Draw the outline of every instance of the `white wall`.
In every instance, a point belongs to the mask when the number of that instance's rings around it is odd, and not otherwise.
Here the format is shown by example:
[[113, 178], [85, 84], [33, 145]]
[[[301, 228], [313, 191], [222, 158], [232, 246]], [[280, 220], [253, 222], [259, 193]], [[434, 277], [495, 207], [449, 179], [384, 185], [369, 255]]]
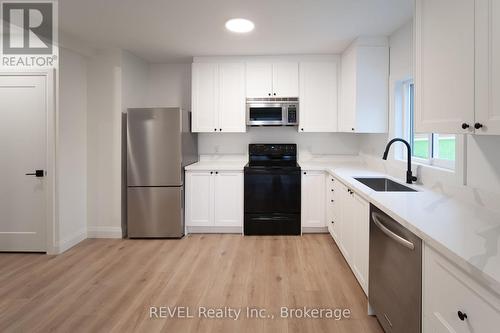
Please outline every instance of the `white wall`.
[[344, 133], [298, 133], [296, 127], [249, 127], [246, 133], [202, 133], [198, 134], [198, 145], [199, 154], [247, 154], [249, 143], [297, 143], [299, 151], [305, 151], [314, 154], [344, 154], [351, 155], [358, 154], [359, 148], [359, 139], [356, 134]]
[[149, 89], [149, 64], [140, 58], [127, 51], [122, 51], [121, 58], [121, 63], [122, 81], [121, 79], [122, 110], [125, 112], [127, 108], [144, 107], [147, 100], [147, 92]]
[[58, 219], [59, 223], [56, 251], [64, 251], [86, 237], [87, 229], [87, 118], [87, 60], [84, 56], [61, 47], [60, 52], [59, 78], [58, 140], [57, 147], [57, 163], [58, 181], [57, 186], [58, 208]]
[[88, 61], [88, 114], [87, 118], [88, 130], [87, 140], [88, 152], [88, 182], [87, 186], [88, 190], [87, 196], [88, 208], [88, 231], [89, 237], [109, 236], [114, 237], [121, 236], [121, 113], [122, 107], [121, 98], [121, 50], [116, 50], [100, 51]]
[[149, 74], [147, 92], [147, 105], [153, 107], [181, 107], [188, 110], [191, 110], [191, 64], [186, 64], [181, 63], [177, 64], [151, 64], [149, 67]]

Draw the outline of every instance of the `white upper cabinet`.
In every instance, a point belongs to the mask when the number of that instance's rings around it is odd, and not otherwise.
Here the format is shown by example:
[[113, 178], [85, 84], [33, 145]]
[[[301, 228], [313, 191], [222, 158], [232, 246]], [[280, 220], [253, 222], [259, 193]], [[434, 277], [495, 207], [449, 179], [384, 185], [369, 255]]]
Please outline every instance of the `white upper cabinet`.
[[339, 131], [343, 132], [364, 133], [386, 133], [388, 129], [388, 87], [389, 65], [389, 50], [386, 38], [375, 38], [373, 39], [360, 39], [355, 42], [342, 54], [341, 63], [341, 78], [339, 115], [338, 120]]
[[219, 108], [219, 131], [228, 132], [246, 132], [245, 113], [245, 68], [243, 63], [221, 63], [219, 66], [219, 87], [220, 95], [219, 99], [220, 103]]
[[300, 87], [299, 96], [300, 107], [299, 114], [299, 132], [337, 132], [338, 100], [338, 61], [331, 61], [329, 62], [301, 62], [299, 66]]
[[460, 133], [472, 132], [474, 128], [474, 103], [475, 75], [474, 70], [475, 54], [474, 20], [475, 0], [416, 0], [415, 22], [416, 54], [415, 81], [415, 123], [417, 132]]
[[476, 134], [500, 134], [500, 27], [500, 2], [496, 0], [476, 0], [476, 82], [475, 121], [474, 125]]
[[218, 112], [219, 102], [218, 97], [219, 93], [218, 74], [218, 65], [211, 63], [193, 63], [192, 68], [192, 132], [215, 132], [218, 128]]
[[278, 62], [274, 63], [264, 62], [246, 62], [246, 97], [249, 98], [276, 97], [297, 97], [299, 93], [298, 84], [298, 62]]
[[272, 94], [272, 82], [273, 74], [272, 63], [267, 63], [251, 62], [246, 64], [246, 98], [266, 97], [270, 97]]
[[205, 63], [201, 62], [192, 64], [192, 132], [245, 132], [246, 128], [245, 121], [245, 68], [244, 63]]
[[299, 94], [299, 71], [297, 62], [280, 62], [273, 64], [272, 75], [273, 81], [273, 96], [280, 97], [297, 97]]

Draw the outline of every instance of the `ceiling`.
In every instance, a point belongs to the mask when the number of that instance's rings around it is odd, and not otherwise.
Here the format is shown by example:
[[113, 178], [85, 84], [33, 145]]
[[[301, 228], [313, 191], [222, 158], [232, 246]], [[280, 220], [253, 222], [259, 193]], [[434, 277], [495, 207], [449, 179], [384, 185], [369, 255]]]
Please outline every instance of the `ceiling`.
[[[192, 56], [215, 55], [262, 55], [339, 53], [357, 36], [389, 35], [412, 17], [414, 0], [194, 0], [59, 0], [60, 19], [59, 24], [62, 31], [87, 42], [96, 47], [116, 47], [125, 49], [151, 62], [177, 62], [188, 61]], [[225, 30], [224, 24], [227, 19], [237, 17], [247, 18], [255, 22], [255, 30], [248, 34], [238, 35]]]

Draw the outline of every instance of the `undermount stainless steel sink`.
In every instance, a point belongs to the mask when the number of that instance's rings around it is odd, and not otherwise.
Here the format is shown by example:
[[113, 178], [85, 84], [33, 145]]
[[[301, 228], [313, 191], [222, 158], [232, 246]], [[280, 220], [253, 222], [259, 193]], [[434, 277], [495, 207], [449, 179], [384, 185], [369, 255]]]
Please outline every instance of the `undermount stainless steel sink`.
[[387, 178], [366, 178], [360, 177], [362, 178], [353, 178], [370, 188], [376, 191], [381, 192], [418, 192], [412, 188], [406, 186], [391, 180]]

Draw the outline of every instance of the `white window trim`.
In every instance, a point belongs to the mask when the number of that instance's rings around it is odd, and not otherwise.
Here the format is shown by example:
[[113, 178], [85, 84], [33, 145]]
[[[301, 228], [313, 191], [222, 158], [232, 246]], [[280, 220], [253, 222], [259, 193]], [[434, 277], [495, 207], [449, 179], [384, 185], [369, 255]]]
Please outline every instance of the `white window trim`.
[[[416, 165], [421, 167], [443, 172], [455, 174], [458, 184], [466, 184], [465, 178], [466, 160], [466, 135], [456, 134], [456, 150], [455, 161], [452, 161], [432, 158], [428, 160], [412, 156], [412, 165]], [[394, 81], [396, 90], [394, 94], [394, 113], [391, 117], [391, 122], [396, 125], [392, 127], [391, 134], [400, 137], [408, 138], [407, 131], [409, 125], [409, 121], [407, 103], [409, 96], [407, 87], [414, 80], [408, 77], [398, 81]], [[397, 165], [406, 166], [407, 161], [406, 156], [407, 156], [406, 147], [402, 146], [398, 149], [393, 150], [392, 159]], [[402, 119], [404, 126], [402, 133], [399, 124]], [[398, 124], [393, 123], [399, 119]], [[404, 105], [405, 109], [400, 108]]]

